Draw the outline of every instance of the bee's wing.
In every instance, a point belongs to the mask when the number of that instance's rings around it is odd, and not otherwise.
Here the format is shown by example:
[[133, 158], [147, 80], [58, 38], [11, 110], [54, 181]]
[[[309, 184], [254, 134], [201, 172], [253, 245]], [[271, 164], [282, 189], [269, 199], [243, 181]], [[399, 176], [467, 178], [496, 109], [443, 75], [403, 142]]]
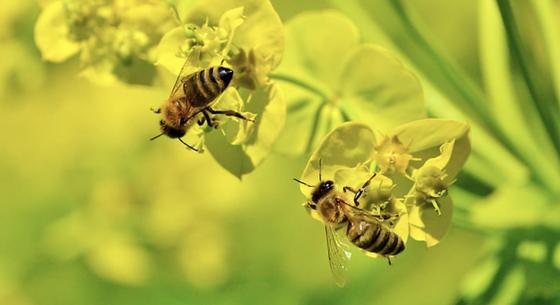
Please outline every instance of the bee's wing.
[[342, 202], [342, 208], [345, 213], [351, 215], [351, 217], [348, 217], [350, 221], [357, 220], [370, 222], [375, 223], [379, 223], [380, 221], [378, 217], [377, 217], [369, 211], [363, 209], [349, 204], [345, 202]]
[[346, 281], [347, 263], [349, 259], [351, 254], [343, 248], [339, 240], [334, 228], [332, 226], [326, 225], [325, 228], [327, 244], [328, 256], [330, 268], [334, 279], [337, 286], [342, 287], [345, 285]]
[[188, 57], [185, 60], [178, 75], [177, 76], [176, 80], [169, 96], [169, 97], [173, 97], [182, 86], [184, 79], [190, 75], [190, 73], [186, 74], [185, 68], [190, 64], [194, 64], [191, 62], [193, 54], [198, 53], [196, 54], [200, 55], [200, 52], [194, 51], [191, 52], [190, 52]]

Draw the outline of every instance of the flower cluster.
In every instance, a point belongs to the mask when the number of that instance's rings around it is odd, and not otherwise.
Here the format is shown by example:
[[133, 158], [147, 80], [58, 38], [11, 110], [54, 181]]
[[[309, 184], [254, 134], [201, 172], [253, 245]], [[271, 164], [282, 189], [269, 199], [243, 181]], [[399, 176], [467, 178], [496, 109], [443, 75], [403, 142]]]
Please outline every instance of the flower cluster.
[[173, 16], [167, 4], [162, 1], [138, 0], [89, 0], [83, 1], [73, 0], [65, 1], [59, 0], [49, 2], [44, 8], [35, 25], [35, 41], [44, 59], [56, 62], [63, 62], [78, 53], [83, 75], [96, 82], [106, 84], [120, 80], [129, 83], [151, 84], [156, 73], [151, 64], [156, 46], [161, 38], [173, 25]]
[[[375, 215], [388, 215], [387, 224], [406, 241], [409, 236], [415, 240], [424, 241], [429, 247], [438, 243], [449, 229], [452, 213], [452, 202], [447, 192], [459, 170], [465, 162], [470, 150], [469, 129], [468, 125], [454, 121], [431, 119], [426, 119], [412, 122], [398, 127], [387, 135], [375, 132], [367, 125], [359, 123], [344, 123], [328, 134], [312, 155], [301, 177], [305, 181], [313, 181], [318, 175], [320, 159], [322, 164], [322, 176], [334, 180], [341, 192], [346, 185], [356, 190], [370, 177], [372, 172], [377, 173], [362, 196], [359, 206]], [[301, 187], [304, 194], [309, 195], [309, 189]], [[348, 202], [352, 200], [350, 194], [346, 193]], [[314, 211], [309, 210], [313, 217], [318, 218]]]
[[216, 123], [219, 133], [207, 127], [191, 126], [189, 143], [193, 143], [201, 151], [205, 147], [222, 166], [233, 174], [239, 177], [251, 171], [262, 162], [271, 149], [284, 126], [286, 112], [283, 98], [274, 82], [269, 78], [269, 74], [277, 67], [282, 59], [284, 48], [283, 25], [269, 1], [263, 0], [237, 0], [228, 2], [218, 1], [198, 1], [185, 6], [181, 2], [177, 3], [176, 12], [181, 23], [164, 35], [158, 46], [156, 58], [158, 64], [175, 74], [188, 74], [207, 67], [221, 65], [231, 67], [235, 74], [228, 89], [218, 98], [213, 107], [222, 110], [234, 110], [243, 113], [246, 117], [255, 118], [255, 123], [225, 116], [218, 116]]

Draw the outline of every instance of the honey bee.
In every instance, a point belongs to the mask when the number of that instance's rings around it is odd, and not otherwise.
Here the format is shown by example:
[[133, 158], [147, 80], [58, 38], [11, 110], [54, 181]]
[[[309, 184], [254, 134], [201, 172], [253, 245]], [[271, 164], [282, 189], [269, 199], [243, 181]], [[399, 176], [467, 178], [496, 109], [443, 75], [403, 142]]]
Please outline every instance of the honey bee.
[[[319, 184], [315, 186], [309, 184], [298, 179], [294, 179], [299, 183], [314, 188], [310, 200], [306, 201], [306, 206], [316, 211], [325, 225], [328, 255], [331, 272], [337, 285], [341, 287], [345, 285], [346, 262], [350, 257], [350, 253], [344, 248], [339, 236], [336, 231], [346, 227], [345, 233], [348, 240], [356, 246], [366, 251], [380, 255], [388, 259], [390, 265], [390, 257], [397, 255], [405, 249], [404, 241], [385, 224], [384, 220], [399, 216], [384, 214], [377, 215], [358, 207], [358, 200], [376, 174], [372, 175], [355, 194], [354, 200], [355, 206], [346, 202], [343, 194], [335, 190], [335, 183], [331, 180], [323, 180], [319, 169]], [[344, 187], [345, 191], [353, 189], [349, 187]]]
[[162, 113], [162, 118], [160, 121], [160, 134], [151, 138], [153, 140], [163, 135], [173, 138], [177, 138], [182, 144], [195, 151], [199, 151], [181, 139], [186, 133], [188, 129], [193, 123], [193, 118], [202, 112], [203, 117], [197, 121], [200, 126], [206, 122], [211, 127], [217, 127], [214, 123], [212, 115], [222, 114], [227, 116], [231, 116], [254, 122], [254, 120], [247, 118], [240, 113], [232, 110], [216, 110], [211, 107], [216, 100], [228, 87], [232, 79], [234, 74], [233, 70], [223, 66], [216, 66], [201, 70], [187, 75], [183, 75], [184, 69], [188, 62], [188, 58], [178, 76], [168, 98], [162, 107], [154, 110], [155, 113]]

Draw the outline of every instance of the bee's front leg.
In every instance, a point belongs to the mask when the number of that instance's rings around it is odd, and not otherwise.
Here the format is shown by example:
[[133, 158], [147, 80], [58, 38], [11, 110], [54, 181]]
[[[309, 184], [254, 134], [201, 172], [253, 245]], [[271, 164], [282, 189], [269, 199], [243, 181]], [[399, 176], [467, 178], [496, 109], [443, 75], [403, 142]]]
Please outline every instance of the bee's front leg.
[[212, 127], [213, 128], [218, 128], [217, 123], [215, 123], [206, 110], [202, 110], [202, 112], [204, 116], [204, 120], [207, 122], [208, 126]]
[[206, 107], [205, 110], [206, 110], [212, 114], [222, 114], [228, 116], [233, 116], [238, 118], [241, 119], [252, 122], [255, 122], [255, 120], [246, 117], [240, 113], [232, 110], [215, 110], [209, 107]]

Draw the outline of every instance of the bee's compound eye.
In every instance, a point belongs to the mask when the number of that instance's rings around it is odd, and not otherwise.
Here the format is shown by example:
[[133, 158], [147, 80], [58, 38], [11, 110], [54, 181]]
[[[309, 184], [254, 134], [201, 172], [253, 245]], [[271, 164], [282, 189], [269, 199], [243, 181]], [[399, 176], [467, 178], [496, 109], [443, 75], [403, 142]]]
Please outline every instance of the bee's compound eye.
[[233, 76], [233, 72], [231, 69], [223, 67], [219, 67], [218, 69], [218, 73], [221, 80], [224, 82], [225, 86], [227, 86], [230, 82]]

